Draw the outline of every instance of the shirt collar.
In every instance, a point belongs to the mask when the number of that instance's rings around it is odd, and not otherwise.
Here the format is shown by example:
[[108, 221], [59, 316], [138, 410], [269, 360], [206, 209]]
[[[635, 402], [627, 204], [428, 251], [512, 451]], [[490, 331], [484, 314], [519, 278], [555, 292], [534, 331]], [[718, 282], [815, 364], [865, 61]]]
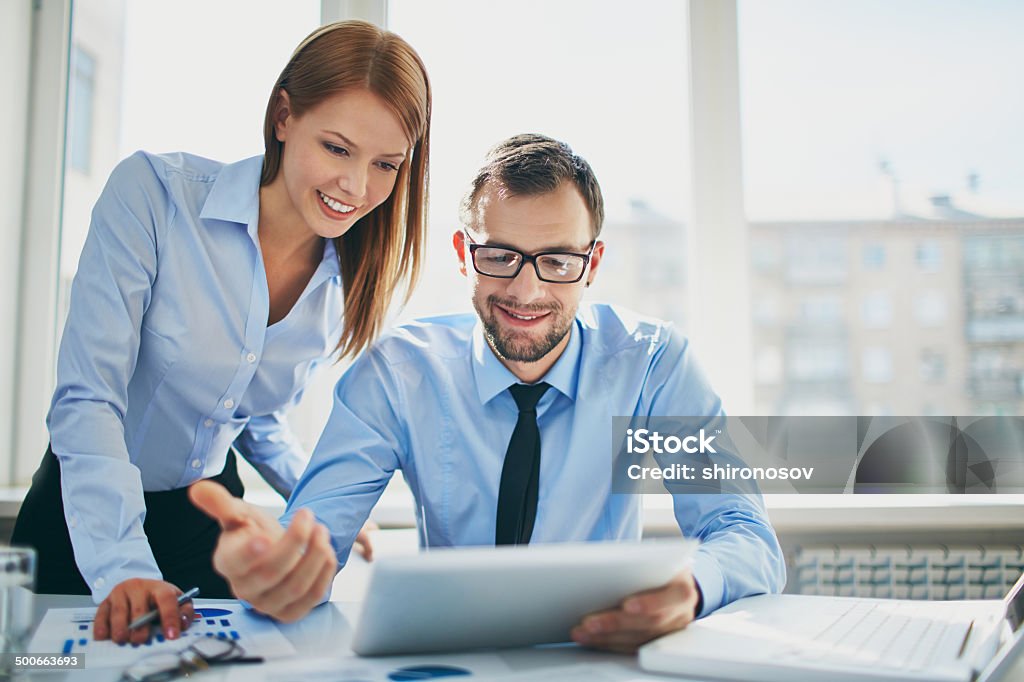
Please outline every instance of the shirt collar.
[[[245, 225], [254, 243], [258, 243], [259, 206], [259, 190], [264, 156], [260, 155], [223, 166], [214, 183], [200, 213], [201, 218], [227, 221]], [[333, 239], [326, 239], [322, 261], [315, 274], [312, 288], [325, 278], [331, 277], [340, 278], [341, 274], [337, 250]]]
[[238, 162], [224, 165], [220, 170], [200, 213], [200, 218], [228, 221], [246, 225], [251, 236], [255, 239], [258, 223], [260, 178], [262, 171], [263, 156], [255, 156]]
[[[478, 319], [473, 331], [471, 347], [471, 360], [477, 391], [481, 403], [485, 404], [513, 384], [521, 382], [511, 371], [502, 364], [485, 339], [482, 324]], [[571, 400], [575, 400], [576, 396], [582, 350], [580, 323], [578, 318], [571, 327], [569, 342], [560, 357], [541, 380], [546, 382]]]

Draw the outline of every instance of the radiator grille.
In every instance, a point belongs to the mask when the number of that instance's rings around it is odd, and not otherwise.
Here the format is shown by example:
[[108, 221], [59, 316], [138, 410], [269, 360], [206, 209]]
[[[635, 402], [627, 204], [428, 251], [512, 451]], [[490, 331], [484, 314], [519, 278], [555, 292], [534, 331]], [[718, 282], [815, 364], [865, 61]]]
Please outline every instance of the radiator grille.
[[1024, 569], [1024, 548], [1019, 546], [875, 545], [808, 545], [797, 547], [790, 568], [789, 590], [799, 594], [916, 599], [987, 599], [1002, 598]]

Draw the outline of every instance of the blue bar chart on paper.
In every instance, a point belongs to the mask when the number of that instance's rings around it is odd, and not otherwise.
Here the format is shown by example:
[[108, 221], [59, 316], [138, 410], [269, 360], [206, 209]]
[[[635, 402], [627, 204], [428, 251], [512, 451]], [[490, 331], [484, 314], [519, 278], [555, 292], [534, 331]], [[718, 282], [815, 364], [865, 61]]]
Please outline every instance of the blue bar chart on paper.
[[52, 609], [47, 612], [29, 646], [31, 652], [71, 654], [85, 654], [86, 668], [125, 666], [146, 655], [182, 650], [198, 638], [218, 638], [234, 640], [244, 649], [268, 658], [295, 654], [294, 648], [280, 632], [273, 622], [250, 613], [241, 605], [232, 603], [220, 605], [195, 607], [196, 617], [192, 625], [175, 640], [167, 640], [157, 627], [147, 643], [119, 645], [109, 641], [93, 641], [92, 624], [96, 609]]

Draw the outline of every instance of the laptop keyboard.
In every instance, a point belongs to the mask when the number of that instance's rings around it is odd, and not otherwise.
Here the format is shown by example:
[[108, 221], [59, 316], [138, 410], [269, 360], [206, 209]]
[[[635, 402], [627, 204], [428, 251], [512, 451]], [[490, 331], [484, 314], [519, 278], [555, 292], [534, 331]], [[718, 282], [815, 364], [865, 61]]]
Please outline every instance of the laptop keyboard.
[[937, 659], [956, 660], [970, 624], [970, 620], [953, 614], [945, 620], [936, 617], [934, 604], [922, 606], [914, 603], [898, 602], [862, 602], [852, 604], [812, 638], [816, 646], [801, 653], [803, 658], [842, 654], [862, 662], [869, 662], [891, 668], [918, 670], [935, 663]]

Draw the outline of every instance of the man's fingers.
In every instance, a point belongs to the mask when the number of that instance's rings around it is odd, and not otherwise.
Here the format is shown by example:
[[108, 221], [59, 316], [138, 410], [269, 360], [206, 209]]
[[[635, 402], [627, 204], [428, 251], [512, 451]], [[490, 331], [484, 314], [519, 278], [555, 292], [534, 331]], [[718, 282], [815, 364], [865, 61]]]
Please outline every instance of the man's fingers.
[[224, 530], [230, 530], [244, 525], [250, 520], [250, 511], [248, 505], [232, 495], [222, 486], [207, 480], [202, 480], [189, 487], [189, 498], [193, 505], [218, 522]]
[[278, 609], [275, 617], [285, 622], [291, 622], [304, 616], [322, 600], [337, 572], [337, 563], [326, 528], [318, 527], [309, 553], [300, 564], [296, 571], [297, 575], [301, 574], [301, 579], [291, 587], [292, 594], [296, 596], [291, 602]]
[[628, 614], [621, 610], [613, 610], [589, 615], [583, 618], [580, 624], [584, 631], [593, 635], [605, 635], [611, 633], [639, 633], [659, 628], [665, 621], [661, 614], [649, 615], [642, 615]]
[[266, 592], [260, 597], [260, 609], [282, 620], [289, 621], [299, 618], [318, 602], [326, 591], [327, 585], [321, 586], [325, 570], [334, 568], [337, 562], [328, 544], [320, 538], [327, 530], [317, 525], [312, 531], [307, 550], [301, 558], [273, 589]]
[[98, 608], [93, 621], [93, 636], [95, 640], [105, 640], [110, 638], [110, 619], [111, 605], [109, 597], [103, 601]]
[[312, 513], [305, 509], [300, 509], [293, 517], [283, 536], [267, 550], [252, 569], [252, 578], [260, 583], [258, 592], [265, 593], [270, 589], [274, 589], [287, 578], [305, 556], [313, 534], [317, 526]]
[[597, 635], [586, 632], [582, 627], [578, 626], [571, 631], [571, 638], [580, 645], [589, 648], [628, 654], [635, 653], [639, 646], [657, 636], [643, 633], [612, 633]]
[[169, 584], [166, 588], [157, 588], [152, 591], [151, 598], [159, 612], [161, 626], [164, 636], [168, 639], [173, 640], [178, 638], [182, 629], [179, 609], [176, 598], [181, 594], [180, 590], [172, 589]]

